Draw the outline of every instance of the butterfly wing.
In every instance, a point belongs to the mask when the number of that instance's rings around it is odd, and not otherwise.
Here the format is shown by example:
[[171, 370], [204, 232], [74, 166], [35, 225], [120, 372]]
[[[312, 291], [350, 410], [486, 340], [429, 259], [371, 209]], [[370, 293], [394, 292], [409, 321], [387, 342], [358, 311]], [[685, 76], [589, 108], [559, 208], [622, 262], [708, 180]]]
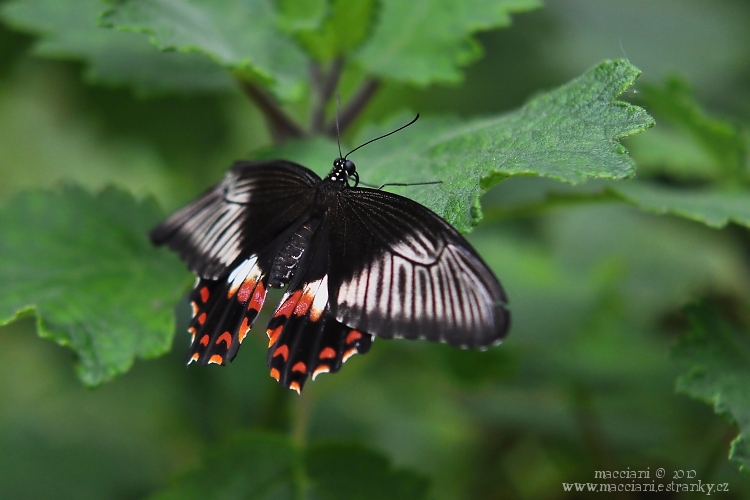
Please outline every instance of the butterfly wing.
[[443, 342], [462, 347], [484, 347], [500, 341], [507, 333], [510, 321], [506, 295], [497, 279], [467, 241], [445, 221], [425, 207], [404, 197], [378, 190], [354, 188], [342, 191], [340, 208], [332, 214], [332, 227], [338, 228], [330, 237], [330, 268], [329, 279], [332, 312], [336, 320], [352, 328], [386, 338], [424, 339]]
[[214, 280], [227, 274], [235, 264], [251, 255], [260, 253], [283, 230], [296, 222], [309, 208], [315, 193], [315, 186], [321, 179], [310, 170], [295, 163], [279, 160], [253, 162], [245, 161], [236, 163], [227, 173], [223, 181], [207, 191], [197, 200], [177, 212], [151, 231], [150, 236], [153, 242], [158, 245], [166, 244], [186, 261], [190, 270], [202, 278]]
[[269, 285], [280, 286], [288, 282], [289, 275], [273, 265], [295, 266], [294, 255], [286, 255], [283, 250], [289, 241], [305, 243], [304, 238], [307, 233], [308, 212], [320, 178], [311, 171], [294, 163], [278, 161], [238, 162], [227, 174], [222, 182], [209, 190], [199, 199], [177, 212], [150, 233], [155, 244], [166, 244], [179, 253], [199, 278], [190, 298], [193, 314], [189, 329], [192, 336], [188, 362], [225, 364], [233, 359], [263, 305]]

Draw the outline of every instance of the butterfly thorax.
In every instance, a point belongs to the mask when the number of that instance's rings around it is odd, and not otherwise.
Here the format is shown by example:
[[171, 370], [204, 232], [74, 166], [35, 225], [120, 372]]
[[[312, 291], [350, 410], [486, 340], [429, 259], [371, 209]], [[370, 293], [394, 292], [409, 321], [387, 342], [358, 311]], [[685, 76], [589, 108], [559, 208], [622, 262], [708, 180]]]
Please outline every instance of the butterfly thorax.
[[342, 191], [350, 187], [349, 182], [349, 177], [353, 175], [357, 178], [356, 169], [352, 161], [339, 158], [334, 161], [332, 170], [318, 185], [313, 208], [313, 214], [322, 214], [332, 207], [336, 205], [336, 199]]

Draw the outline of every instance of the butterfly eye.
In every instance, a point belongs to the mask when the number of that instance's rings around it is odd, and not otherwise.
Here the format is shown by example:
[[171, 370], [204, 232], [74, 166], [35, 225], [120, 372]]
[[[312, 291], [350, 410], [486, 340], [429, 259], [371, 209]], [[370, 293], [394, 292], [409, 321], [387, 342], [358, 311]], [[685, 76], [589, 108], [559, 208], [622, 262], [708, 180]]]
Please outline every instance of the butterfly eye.
[[356, 171], [356, 167], [354, 163], [350, 160], [346, 160], [344, 164], [344, 169], [348, 176], [349, 175], [353, 175]]

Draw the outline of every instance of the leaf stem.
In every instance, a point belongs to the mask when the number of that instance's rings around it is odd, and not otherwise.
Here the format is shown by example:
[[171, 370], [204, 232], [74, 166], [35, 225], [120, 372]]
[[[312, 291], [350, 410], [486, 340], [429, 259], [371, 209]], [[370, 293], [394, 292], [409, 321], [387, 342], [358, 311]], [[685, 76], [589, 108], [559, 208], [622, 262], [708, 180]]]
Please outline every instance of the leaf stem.
[[[339, 123], [342, 134], [355, 120], [363, 110], [373, 97], [381, 85], [379, 80], [372, 78], [368, 78], [362, 85], [351, 99], [339, 116]], [[335, 122], [328, 124], [325, 130], [326, 134], [332, 137], [336, 137], [337, 132]]]
[[319, 63], [313, 63], [311, 67], [311, 80], [313, 87], [314, 106], [311, 119], [311, 131], [314, 133], [322, 133], [325, 129], [325, 107], [333, 95], [338, 85], [343, 68], [344, 62], [343, 57], [337, 57], [331, 63], [326, 75], [324, 77]]
[[288, 116], [275, 100], [267, 93], [254, 83], [246, 80], [240, 80], [239, 83], [241, 89], [260, 110], [264, 116], [274, 143], [279, 144], [293, 138], [300, 138], [305, 136], [305, 132], [292, 118]]

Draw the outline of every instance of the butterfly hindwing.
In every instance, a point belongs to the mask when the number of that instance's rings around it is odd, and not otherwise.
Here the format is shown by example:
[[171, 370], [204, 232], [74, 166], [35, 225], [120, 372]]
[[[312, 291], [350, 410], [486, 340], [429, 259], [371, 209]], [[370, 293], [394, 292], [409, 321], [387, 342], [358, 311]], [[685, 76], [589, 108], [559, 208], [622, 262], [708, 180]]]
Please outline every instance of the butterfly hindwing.
[[331, 223], [348, 236], [342, 239], [341, 234], [331, 238], [331, 260], [332, 310], [337, 320], [351, 327], [387, 338], [422, 338], [463, 347], [483, 347], [501, 341], [510, 326], [505, 293], [486, 265], [461, 235], [442, 219], [424, 207], [406, 198], [378, 190], [353, 188], [342, 192], [344, 210], [331, 216], [337, 219]]
[[265, 301], [268, 279], [267, 271], [268, 262], [259, 261], [258, 256], [252, 255], [245, 260], [225, 279], [213, 280], [199, 279], [190, 297], [193, 316], [189, 328], [192, 340], [187, 363], [196, 362], [200, 364], [225, 364], [234, 359], [240, 346], [256, 319]]
[[368, 352], [373, 337], [338, 322], [331, 313], [329, 301], [327, 228], [322, 228], [316, 234], [309, 247], [306, 267], [299, 269], [298, 277], [293, 280], [269, 322], [267, 332], [269, 340], [268, 360], [271, 376], [284, 386], [300, 392], [308, 376], [315, 377], [321, 373], [336, 372], [352, 354]]
[[192, 271], [202, 278], [217, 279], [226, 274], [238, 260], [248, 255], [260, 253], [276, 236], [305, 213], [309, 208], [315, 193], [315, 187], [320, 178], [310, 170], [296, 164], [280, 160], [272, 161], [238, 162], [227, 173], [222, 182], [207, 191], [197, 200], [175, 213], [150, 233], [152, 241], [157, 245], [165, 244], [178, 253]]

